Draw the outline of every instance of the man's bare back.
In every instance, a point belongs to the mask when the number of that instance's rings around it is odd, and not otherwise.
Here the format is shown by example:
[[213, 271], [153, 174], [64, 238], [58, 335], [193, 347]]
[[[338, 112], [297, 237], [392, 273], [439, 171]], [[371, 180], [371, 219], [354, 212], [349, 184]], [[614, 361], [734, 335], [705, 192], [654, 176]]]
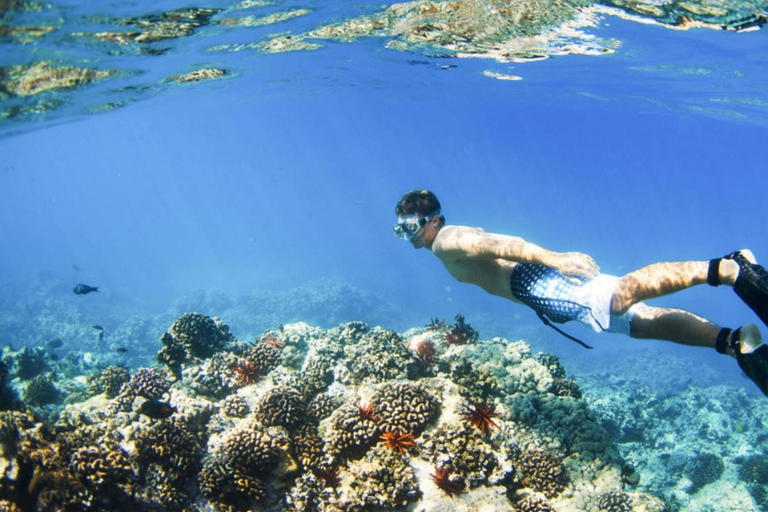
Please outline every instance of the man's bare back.
[[512, 294], [510, 288], [510, 278], [513, 269], [518, 262], [543, 264], [557, 269], [565, 276], [571, 275], [589, 278], [595, 277], [599, 272], [599, 268], [590, 256], [579, 253], [556, 253], [527, 242], [522, 238], [486, 232], [480, 228], [446, 225], [437, 232], [430, 249], [442, 262], [453, 277], [462, 282], [474, 284], [495, 295], [519, 302]]

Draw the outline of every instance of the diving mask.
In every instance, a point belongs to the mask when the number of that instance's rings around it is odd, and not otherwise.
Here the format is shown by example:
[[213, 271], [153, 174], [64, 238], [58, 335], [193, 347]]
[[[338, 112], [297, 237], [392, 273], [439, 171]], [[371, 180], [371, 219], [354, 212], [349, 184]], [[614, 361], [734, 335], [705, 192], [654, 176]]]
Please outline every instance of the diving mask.
[[426, 223], [434, 217], [440, 215], [440, 211], [439, 209], [425, 217], [421, 217], [417, 215], [403, 216], [398, 216], [398, 223], [393, 226], [394, 233], [397, 237], [409, 242], [412, 237], [418, 233]]

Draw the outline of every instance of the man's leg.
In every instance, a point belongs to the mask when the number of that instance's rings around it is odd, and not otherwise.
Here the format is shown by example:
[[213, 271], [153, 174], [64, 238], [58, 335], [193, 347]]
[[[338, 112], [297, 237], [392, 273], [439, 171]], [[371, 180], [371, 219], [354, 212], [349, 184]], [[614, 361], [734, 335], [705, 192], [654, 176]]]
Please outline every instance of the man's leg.
[[756, 326], [749, 324], [735, 331], [721, 328], [710, 322], [687, 311], [677, 309], [657, 308], [643, 305], [634, 309], [628, 332], [632, 338], [650, 338], [671, 341], [688, 345], [716, 348], [720, 341], [719, 350], [735, 358], [741, 368], [760, 389], [768, 397], [768, 346], [762, 344], [760, 333]]
[[[626, 312], [632, 305], [645, 300], [669, 294], [697, 285], [707, 283], [707, 277], [709, 266], [709, 261], [688, 261], [684, 262], [669, 262], [652, 264], [625, 275], [620, 278], [614, 289], [611, 305], [611, 314], [617, 316]], [[719, 266], [719, 279], [722, 284], [733, 285], [738, 277], [739, 269], [738, 263], [732, 260], [723, 259]]]
[[638, 339], [654, 339], [665, 340], [687, 345], [714, 348], [716, 340], [721, 328], [709, 321], [685, 310], [678, 309], [643, 306], [636, 309], [630, 324], [630, 337]]

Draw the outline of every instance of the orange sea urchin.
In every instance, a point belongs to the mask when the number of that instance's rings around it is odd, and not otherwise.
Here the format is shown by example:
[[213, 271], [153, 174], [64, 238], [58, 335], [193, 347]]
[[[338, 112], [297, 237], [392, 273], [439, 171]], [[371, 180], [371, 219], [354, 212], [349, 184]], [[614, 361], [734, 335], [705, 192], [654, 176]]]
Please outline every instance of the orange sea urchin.
[[406, 433], [401, 434], [398, 430], [394, 431], [387, 431], [380, 436], [380, 440], [385, 447], [398, 451], [405, 456], [407, 450], [415, 446], [415, 439], [413, 435], [414, 434]]
[[492, 427], [500, 428], [500, 426], [493, 421], [493, 418], [500, 416], [495, 412], [496, 404], [489, 404], [485, 402], [476, 401], [460, 414], [465, 421], [475, 426], [484, 434], [490, 434]]
[[248, 385], [256, 382], [263, 374], [259, 366], [245, 360], [242, 360], [234, 365], [233, 370], [236, 375], [236, 380], [243, 385]]

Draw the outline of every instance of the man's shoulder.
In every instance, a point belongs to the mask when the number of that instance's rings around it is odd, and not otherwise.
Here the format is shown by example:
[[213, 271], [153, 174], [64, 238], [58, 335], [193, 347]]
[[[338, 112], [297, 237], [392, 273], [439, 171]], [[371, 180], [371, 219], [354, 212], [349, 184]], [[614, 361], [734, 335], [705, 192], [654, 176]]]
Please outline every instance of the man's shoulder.
[[474, 227], [458, 225], [445, 225], [440, 231], [441, 234], [451, 235], [453, 236], [463, 234], [476, 234], [485, 233], [485, 230], [479, 227]]
[[456, 225], [446, 225], [441, 228], [435, 239], [433, 250], [436, 254], [448, 252], [460, 251], [463, 245], [471, 239], [486, 232], [481, 228]]

